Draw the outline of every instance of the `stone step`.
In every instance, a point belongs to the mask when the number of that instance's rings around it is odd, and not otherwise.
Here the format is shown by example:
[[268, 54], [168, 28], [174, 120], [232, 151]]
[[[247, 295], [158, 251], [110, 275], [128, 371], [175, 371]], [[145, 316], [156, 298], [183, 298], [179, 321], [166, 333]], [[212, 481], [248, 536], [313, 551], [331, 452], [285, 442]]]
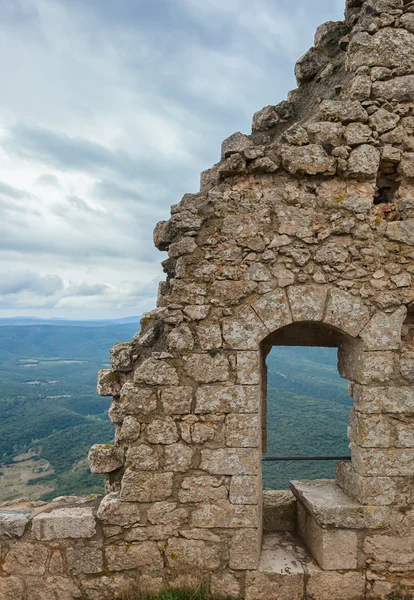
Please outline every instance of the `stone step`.
[[336, 484], [335, 480], [314, 480], [312, 481], [291, 481], [291, 489], [300, 504], [315, 518], [319, 525], [326, 528], [353, 529], [380, 529], [387, 526], [390, 512], [387, 506], [371, 506], [363, 505], [349, 496]]
[[344, 492], [333, 480], [315, 480], [313, 481], [291, 481], [291, 488], [297, 499], [297, 506], [298, 532], [320, 567], [326, 571], [341, 570], [356, 570], [358, 563], [358, 531], [364, 529], [381, 529], [387, 526], [389, 519], [389, 508], [382, 506], [378, 507], [362, 505], [348, 496]]
[[263, 528], [265, 532], [284, 531], [288, 531], [295, 532], [297, 527], [297, 502], [293, 493], [287, 490], [265, 490], [263, 493]]
[[317, 564], [296, 535], [289, 532], [279, 532], [264, 535], [260, 560], [258, 570], [247, 572], [246, 579], [245, 600], [303, 600], [311, 597], [320, 600], [362, 600], [365, 594], [365, 577], [363, 573], [355, 570], [344, 573], [329, 571], [323, 571]]

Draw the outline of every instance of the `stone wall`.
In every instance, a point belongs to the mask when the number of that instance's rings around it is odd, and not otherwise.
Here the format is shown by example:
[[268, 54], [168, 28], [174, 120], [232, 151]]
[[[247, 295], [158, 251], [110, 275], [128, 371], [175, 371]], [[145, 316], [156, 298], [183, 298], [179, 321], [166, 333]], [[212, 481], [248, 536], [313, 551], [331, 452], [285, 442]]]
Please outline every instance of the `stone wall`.
[[[314, 46], [296, 65], [298, 88], [280, 105], [266, 107], [254, 115], [251, 136], [236, 133], [223, 142], [221, 161], [201, 174], [201, 192], [187, 195], [171, 209], [171, 220], [156, 225], [154, 243], [169, 256], [163, 263], [167, 280], [160, 285], [157, 308], [142, 317], [141, 330], [131, 342], [118, 343], [111, 351], [111, 369], [99, 373], [98, 392], [114, 398], [108, 414], [117, 427], [114, 446], [94, 446], [90, 453], [91, 471], [106, 474], [106, 496], [94, 507], [76, 503], [72, 513], [60, 513], [48, 506], [28, 524], [23, 540], [4, 542], [0, 583], [12, 599], [17, 598], [24, 578], [30, 600], [40, 585], [39, 598], [86, 598], [110, 597], [111, 589], [134, 579], [141, 587], [206, 583], [216, 592], [244, 596], [248, 600], [267, 598], [345, 598], [381, 598], [390, 593], [411, 593], [414, 587], [414, 388], [414, 322], [413, 317], [414, 223], [414, 2], [399, 0], [347, 0], [345, 23], [326, 23], [317, 29]], [[349, 380], [354, 402], [350, 430], [352, 463], [339, 465], [337, 479], [316, 489], [308, 482], [292, 484], [298, 499], [298, 531], [313, 556], [279, 569], [276, 558], [286, 554], [289, 544], [263, 537], [262, 451], [265, 445], [266, 397], [265, 356], [271, 345], [285, 340], [290, 343], [338, 345], [340, 374]], [[71, 537], [77, 526], [89, 535]]]

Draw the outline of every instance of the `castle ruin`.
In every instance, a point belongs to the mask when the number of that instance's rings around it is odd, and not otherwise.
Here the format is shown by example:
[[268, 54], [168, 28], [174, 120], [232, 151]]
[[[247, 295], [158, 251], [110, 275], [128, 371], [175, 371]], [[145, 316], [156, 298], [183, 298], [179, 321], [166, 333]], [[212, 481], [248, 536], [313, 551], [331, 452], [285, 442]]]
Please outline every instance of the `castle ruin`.
[[[414, 0], [347, 0], [345, 22], [325, 23], [317, 29], [314, 47], [296, 63], [297, 87], [281, 105], [265, 107], [254, 115], [251, 135], [236, 133], [223, 142], [220, 162], [201, 174], [201, 192], [187, 195], [171, 209], [171, 220], [157, 224], [154, 235], [155, 246], [169, 254], [163, 264], [167, 277], [160, 287], [156, 308], [142, 317], [141, 329], [132, 342], [116, 344], [111, 353], [111, 369], [99, 372], [98, 392], [113, 397], [109, 416], [117, 426], [114, 446], [96, 445], [89, 452], [92, 472], [106, 474], [106, 495], [102, 498], [59, 498], [46, 505], [39, 503], [6, 507], [0, 512], [0, 600], [108, 600], [134, 583], [142, 589], [206, 585], [214, 594], [254, 600], [361, 600], [414, 595], [414, 187]], [[266, 355], [274, 345], [337, 346], [340, 374], [348, 380], [353, 403], [349, 432], [352, 461], [338, 464], [336, 481], [292, 481], [292, 492], [263, 492], [261, 460], [266, 447]]]

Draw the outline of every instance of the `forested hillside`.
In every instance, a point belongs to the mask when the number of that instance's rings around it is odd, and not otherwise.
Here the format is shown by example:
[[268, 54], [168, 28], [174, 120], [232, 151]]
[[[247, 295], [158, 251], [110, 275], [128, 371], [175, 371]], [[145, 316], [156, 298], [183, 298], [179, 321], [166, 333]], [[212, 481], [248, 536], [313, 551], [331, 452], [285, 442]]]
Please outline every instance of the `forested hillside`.
[[[98, 397], [95, 390], [97, 371], [109, 364], [109, 348], [116, 342], [130, 340], [138, 328], [138, 323], [121, 323], [105, 325], [101, 323], [83, 324], [66, 322], [57, 324], [14, 325], [0, 326], [0, 497], [0, 501], [25, 495], [35, 498], [47, 499], [61, 494], [86, 494], [103, 491], [103, 477], [90, 474], [85, 460], [90, 446], [97, 442], [106, 443], [113, 441], [113, 426], [106, 417], [110, 399]], [[268, 357], [268, 455], [345, 455], [349, 453], [346, 433], [351, 402], [347, 392], [347, 382], [339, 378], [336, 367], [336, 350], [324, 348], [289, 348], [275, 347]], [[290, 479], [301, 478], [333, 477], [335, 463], [265, 463], [264, 468], [264, 486], [276, 488], [287, 487]]]
[[74, 326], [60, 325], [0, 326], [0, 454], [1, 460], [0, 501], [24, 495], [45, 499], [58, 495], [65, 494], [102, 492], [103, 478], [89, 473], [86, 458], [90, 445], [97, 442], [107, 443], [113, 440], [113, 425], [108, 421], [107, 412], [110, 400], [96, 395], [96, 372], [109, 363], [109, 348], [118, 341], [130, 340], [139, 327], [138, 323], [102, 326]]

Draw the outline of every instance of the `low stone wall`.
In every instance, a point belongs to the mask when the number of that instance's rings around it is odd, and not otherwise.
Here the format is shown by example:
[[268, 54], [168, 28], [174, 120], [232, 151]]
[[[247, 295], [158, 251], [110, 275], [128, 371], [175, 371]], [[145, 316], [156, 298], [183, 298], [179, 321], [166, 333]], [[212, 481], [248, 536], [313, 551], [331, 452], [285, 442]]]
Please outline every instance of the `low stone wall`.
[[[229, 549], [220, 540], [220, 530], [180, 530], [171, 541], [171, 525], [164, 523], [160, 512], [158, 525], [148, 526], [144, 517], [136, 525], [134, 534], [126, 534], [122, 524], [130, 521], [132, 507], [120, 502], [117, 493], [110, 493], [103, 497], [59, 497], [49, 503], [20, 501], [16, 504], [4, 504], [0, 511], [0, 600], [112, 600], [124, 598], [123, 594], [132, 591], [154, 591], [168, 587], [196, 587], [203, 585], [217, 597], [233, 596], [250, 600], [344, 600], [387, 599], [391, 593], [405, 598], [414, 587], [412, 538], [399, 539], [387, 534], [388, 518], [381, 524], [381, 516], [374, 507], [364, 507], [376, 532], [358, 529], [367, 517], [358, 511], [358, 506], [341, 493], [333, 481], [322, 482], [295, 482], [293, 488], [297, 497], [287, 491], [272, 491], [263, 493], [264, 537], [258, 569], [230, 569], [225, 564]], [[303, 528], [305, 512], [312, 525], [301, 534], [314, 555], [320, 556], [317, 563], [295, 533], [298, 509], [299, 531]], [[412, 515], [400, 514], [400, 528], [408, 527]], [[247, 546], [239, 545], [240, 557], [246, 550]], [[355, 550], [349, 540], [353, 536], [355, 540]]]
[[[146, 527], [141, 514], [137, 516], [137, 527], [124, 534], [123, 524], [130, 523], [135, 504], [120, 504], [117, 493], [110, 493], [103, 498], [95, 495], [88, 497], [59, 497], [49, 503], [22, 501], [4, 504], [0, 511], [0, 600], [112, 600], [131, 590], [155, 591], [167, 587], [195, 587], [201, 585], [208, 586], [215, 595], [242, 595], [242, 573], [220, 572], [217, 545], [212, 549], [205, 540], [214, 541], [219, 538], [212, 532], [197, 530], [187, 531], [189, 539], [178, 537], [167, 545], [166, 540], [171, 537], [171, 524], [163, 522], [162, 514], [168, 507], [158, 507], [160, 524]], [[202, 563], [211, 568], [210, 574], [201, 571], [196, 566]], [[179, 521], [180, 515], [174, 516]]]

